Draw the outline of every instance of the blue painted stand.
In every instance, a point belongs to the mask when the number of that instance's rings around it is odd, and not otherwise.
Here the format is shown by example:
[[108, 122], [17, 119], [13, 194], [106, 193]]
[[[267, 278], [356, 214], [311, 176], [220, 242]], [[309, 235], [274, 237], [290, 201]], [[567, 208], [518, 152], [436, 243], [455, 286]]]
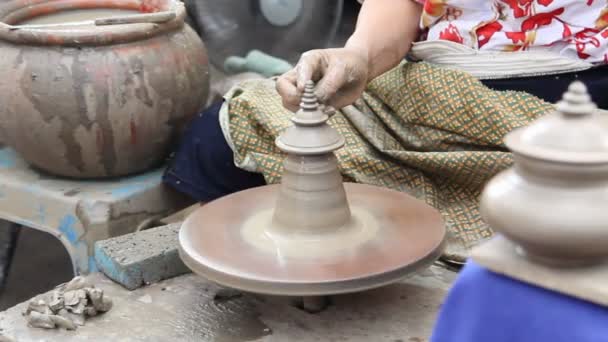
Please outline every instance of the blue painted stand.
[[61, 240], [72, 258], [75, 274], [85, 274], [96, 270], [93, 254], [94, 242], [134, 231], [141, 222], [151, 217], [168, 215], [178, 210], [179, 202], [169, 190], [164, 187], [161, 181], [163, 169], [156, 169], [140, 175], [110, 180], [88, 181], [77, 181], [53, 177], [32, 169], [10, 148], [0, 147], [0, 218], [9, 221], [48, 232]]

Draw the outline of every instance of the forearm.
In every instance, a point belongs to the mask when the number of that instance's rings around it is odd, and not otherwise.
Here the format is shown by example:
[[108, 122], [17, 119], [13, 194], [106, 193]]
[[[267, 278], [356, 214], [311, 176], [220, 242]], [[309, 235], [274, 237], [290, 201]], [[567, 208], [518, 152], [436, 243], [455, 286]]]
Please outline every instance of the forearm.
[[359, 49], [365, 54], [370, 62], [368, 80], [372, 79], [396, 66], [406, 55], [419, 32], [419, 21], [422, 10], [422, 6], [413, 0], [366, 0], [363, 4], [357, 22], [356, 30], [346, 43], [346, 47]]

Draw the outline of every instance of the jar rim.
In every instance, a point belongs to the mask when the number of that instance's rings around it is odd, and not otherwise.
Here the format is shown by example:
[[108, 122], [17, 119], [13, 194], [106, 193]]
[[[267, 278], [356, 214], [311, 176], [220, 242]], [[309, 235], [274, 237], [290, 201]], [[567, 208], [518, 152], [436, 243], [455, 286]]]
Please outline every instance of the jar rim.
[[[0, 5], [0, 41], [7, 41], [14, 44], [62, 46], [71, 47], [108, 45], [126, 43], [146, 39], [168, 32], [178, 30], [184, 25], [186, 14], [185, 6], [179, 0], [31, 0], [27, 1], [13, 0]], [[81, 9], [114, 9], [135, 10], [144, 14], [162, 12], [171, 12], [175, 14], [171, 19], [161, 23], [153, 22], [146, 22], [100, 26], [78, 29], [36, 28], [18, 27], [13, 25], [21, 21], [31, 18], [48, 14]]]

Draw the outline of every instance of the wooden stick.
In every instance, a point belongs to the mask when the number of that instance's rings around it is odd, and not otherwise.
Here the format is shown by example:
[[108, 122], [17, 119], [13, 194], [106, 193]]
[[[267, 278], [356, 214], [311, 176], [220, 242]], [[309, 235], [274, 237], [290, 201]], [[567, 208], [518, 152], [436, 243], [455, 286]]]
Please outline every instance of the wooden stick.
[[172, 20], [176, 17], [176, 13], [172, 11], [162, 12], [130, 15], [102, 18], [86, 21], [59, 23], [31, 25], [9, 25], [9, 30], [28, 29], [36, 29], [57, 28], [66, 27], [83, 26], [87, 25], [92, 26], [102, 26], [119, 25], [141, 23], [163, 23]]

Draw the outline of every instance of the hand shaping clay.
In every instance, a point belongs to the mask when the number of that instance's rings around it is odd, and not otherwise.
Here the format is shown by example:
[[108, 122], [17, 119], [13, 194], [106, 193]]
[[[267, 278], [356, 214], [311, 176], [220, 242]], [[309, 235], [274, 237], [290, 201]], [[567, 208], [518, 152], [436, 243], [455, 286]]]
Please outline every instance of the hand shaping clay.
[[179, 233], [180, 256], [186, 265], [206, 278], [233, 289], [274, 295], [303, 296], [303, 308], [313, 312], [324, 309], [324, 295], [353, 292], [386, 285], [431, 264], [442, 252], [445, 235], [445, 228], [438, 212], [424, 203], [401, 192], [360, 184], [345, 184], [338, 168], [337, 156], [333, 153], [344, 145], [345, 140], [329, 122], [330, 117], [319, 108], [314, 83], [307, 82], [299, 109], [291, 119], [293, 123], [276, 139], [276, 146], [286, 153], [281, 184], [254, 188], [225, 197], [196, 209], [184, 222]]

